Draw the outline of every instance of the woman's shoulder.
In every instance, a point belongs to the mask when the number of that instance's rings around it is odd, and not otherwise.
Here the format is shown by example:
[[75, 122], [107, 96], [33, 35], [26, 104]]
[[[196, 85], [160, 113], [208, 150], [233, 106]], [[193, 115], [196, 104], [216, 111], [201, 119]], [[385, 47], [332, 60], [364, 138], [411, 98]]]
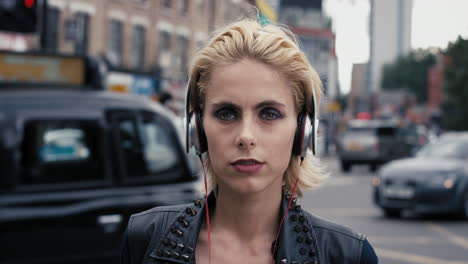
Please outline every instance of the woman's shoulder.
[[129, 222], [128, 223], [127, 232], [132, 233], [147, 232], [156, 226], [157, 227], [161, 227], [166, 222], [170, 215], [175, 215], [179, 213], [184, 210], [187, 206], [187, 204], [179, 204], [181, 205], [161, 206], [155, 207], [141, 212], [130, 216]]
[[311, 213], [310, 212], [306, 212], [312, 226], [317, 234], [317, 235], [321, 234], [332, 235], [342, 236], [350, 239], [362, 242], [366, 239], [366, 235], [353, 229], [348, 226], [340, 224]]
[[[326, 258], [329, 263], [341, 263], [345, 260], [346, 263], [359, 263], [374, 264], [378, 263], [377, 257], [372, 247], [366, 237], [366, 235], [351, 228], [345, 225], [339, 224], [308, 212], [305, 212], [316, 236], [319, 248], [325, 249], [326, 248], [333, 248], [332, 251], [323, 252], [325, 260]], [[333, 242], [333, 246], [329, 244]]]
[[164, 206], [155, 207], [145, 211], [132, 215], [129, 220], [126, 231], [123, 238], [122, 245], [121, 263], [141, 263], [144, 257], [149, 254], [148, 250], [155, 241], [163, 234], [170, 224], [172, 220], [171, 219], [176, 217], [188, 205], [180, 204], [182, 205]]

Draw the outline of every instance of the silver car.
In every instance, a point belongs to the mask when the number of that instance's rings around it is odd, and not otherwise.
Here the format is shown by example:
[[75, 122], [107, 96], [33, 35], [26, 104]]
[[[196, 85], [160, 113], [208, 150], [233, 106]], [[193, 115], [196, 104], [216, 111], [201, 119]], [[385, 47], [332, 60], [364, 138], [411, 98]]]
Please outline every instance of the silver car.
[[343, 172], [349, 172], [353, 164], [369, 164], [371, 171], [376, 171], [379, 166], [391, 160], [411, 155], [412, 145], [408, 143], [402, 129], [396, 123], [392, 122], [369, 120], [353, 120], [347, 126], [345, 130], [337, 141], [337, 152]]

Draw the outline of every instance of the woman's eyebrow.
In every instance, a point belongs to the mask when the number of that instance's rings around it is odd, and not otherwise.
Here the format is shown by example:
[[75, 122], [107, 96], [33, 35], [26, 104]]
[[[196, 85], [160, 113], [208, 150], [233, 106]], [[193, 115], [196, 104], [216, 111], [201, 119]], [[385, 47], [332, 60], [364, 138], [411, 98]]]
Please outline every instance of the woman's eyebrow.
[[286, 107], [285, 104], [279, 102], [274, 100], [266, 100], [268, 101], [264, 101], [258, 104], [257, 104], [255, 108], [258, 109], [265, 107], [271, 106], [280, 107]]
[[237, 110], [240, 110], [240, 106], [237, 105], [231, 102], [226, 101], [222, 101], [224, 102], [213, 103], [213, 108], [218, 109], [226, 107], [229, 108], [233, 108]]

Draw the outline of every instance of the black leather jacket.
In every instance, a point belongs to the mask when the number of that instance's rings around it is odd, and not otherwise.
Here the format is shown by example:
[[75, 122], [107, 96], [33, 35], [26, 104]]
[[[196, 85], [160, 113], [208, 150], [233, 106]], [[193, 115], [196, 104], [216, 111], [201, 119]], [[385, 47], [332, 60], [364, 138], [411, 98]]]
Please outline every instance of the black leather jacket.
[[[191, 204], [172, 206], [157, 207], [132, 216], [129, 221], [126, 234], [124, 238], [121, 259], [122, 264], [152, 263], [156, 264], [171, 263], [195, 263], [195, 249], [201, 225], [205, 218], [205, 209], [204, 200], [198, 200]], [[349, 228], [335, 224], [307, 212], [294, 202], [283, 224], [279, 240], [275, 263], [300, 264], [358, 264], [366, 261], [361, 259], [365, 236], [355, 232]], [[212, 192], [208, 197], [210, 211], [215, 209], [215, 198]], [[287, 208], [288, 198], [285, 194], [281, 207], [281, 216]]]

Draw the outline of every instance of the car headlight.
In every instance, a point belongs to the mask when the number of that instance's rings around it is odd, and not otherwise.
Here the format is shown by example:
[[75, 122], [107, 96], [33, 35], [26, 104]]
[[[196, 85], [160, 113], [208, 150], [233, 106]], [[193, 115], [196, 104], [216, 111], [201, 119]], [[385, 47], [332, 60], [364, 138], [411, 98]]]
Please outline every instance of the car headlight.
[[449, 173], [443, 172], [445, 173], [440, 173], [436, 175], [434, 175], [427, 179], [427, 184], [431, 186], [440, 187], [444, 187], [445, 189], [449, 189], [453, 188], [455, 184], [458, 177], [457, 173], [455, 172], [447, 172]]

